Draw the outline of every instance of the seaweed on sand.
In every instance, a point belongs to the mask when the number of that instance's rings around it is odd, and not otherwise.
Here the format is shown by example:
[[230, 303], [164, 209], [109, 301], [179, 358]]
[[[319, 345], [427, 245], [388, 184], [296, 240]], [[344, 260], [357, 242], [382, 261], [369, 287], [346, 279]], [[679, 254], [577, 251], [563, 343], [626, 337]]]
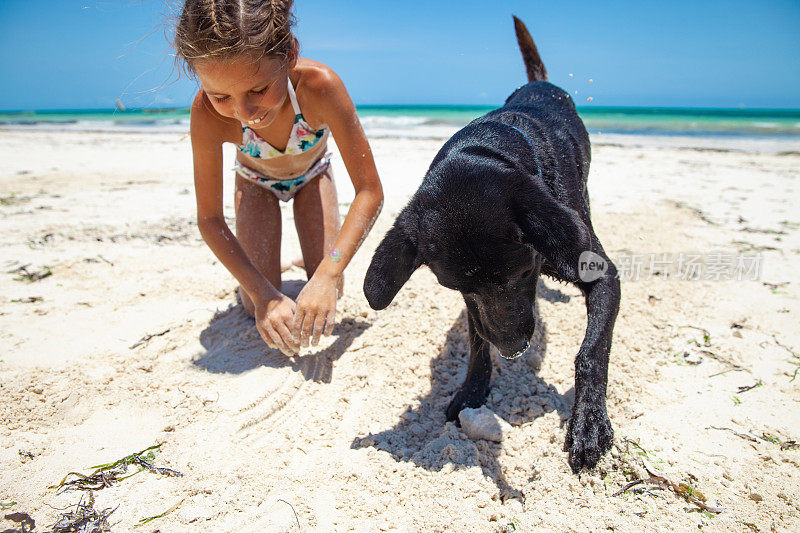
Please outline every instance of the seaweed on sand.
[[[635, 441], [628, 439], [623, 440], [629, 446], [625, 454], [626, 460], [638, 461], [649, 477], [640, 477], [631, 481], [615, 492], [612, 496], [618, 496], [639, 485], [651, 486], [660, 489], [669, 489], [677, 496], [694, 505], [701, 510], [714, 514], [722, 513], [723, 509], [707, 504], [707, 498], [692, 483], [697, 480], [692, 474], [688, 474], [688, 479], [677, 483], [657, 471], [648, 461], [648, 453]], [[635, 453], [630, 453], [630, 447], [635, 448]]]
[[16, 281], [21, 281], [31, 283], [39, 281], [52, 275], [51, 267], [45, 265], [39, 270], [30, 270], [27, 268], [31, 265], [25, 265], [8, 272], [13, 274], [17, 274], [19, 275], [13, 278]]
[[[130, 477], [146, 470], [169, 476], [183, 476], [180, 472], [167, 468], [157, 467], [152, 464], [155, 456], [154, 452], [160, 448], [163, 444], [156, 444], [141, 451], [122, 458], [114, 462], [90, 467], [95, 471], [88, 475], [77, 472], [70, 472], [59, 483], [48, 488], [54, 489], [73, 490], [99, 490], [110, 486], [114, 483]], [[127, 474], [129, 465], [138, 465], [141, 469], [131, 474]], [[69, 479], [71, 475], [76, 477], [73, 479]]]
[[162, 518], [176, 509], [185, 501], [185, 497], [176, 504], [167, 510], [162, 513], [158, 515], [141, 519], [135, 526], [138, 527], [146, 524], [154, 520]]
[[791, 377], [790, 381], [794, 381], [800, 371], [800, 355], [786, 345], [782, 343], [778, 340], [777, 336], [773, 334], [773, 338], [777, 346], [781, 347], [785, 350], [790, 354], [790, 358], [788, 362], [796, 367]]
[[82, 497], [78, 504], [76, 504], [74, 509], [62, 514], [58, 520], [52, 527], [53, 533], [101, 533], [111, 531], [108, 518], [116, 509], [107, 508], [99, 511], [94, 508], [94, 494], [89, 490], [86, 500]]

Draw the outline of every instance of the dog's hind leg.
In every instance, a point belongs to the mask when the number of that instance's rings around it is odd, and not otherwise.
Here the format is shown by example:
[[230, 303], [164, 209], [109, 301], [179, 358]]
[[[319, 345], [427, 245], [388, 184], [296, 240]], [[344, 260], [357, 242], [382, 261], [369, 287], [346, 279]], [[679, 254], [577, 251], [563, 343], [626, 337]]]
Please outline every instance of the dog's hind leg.
[[450, 403], [446, 411], [447, 421], [457, 421], [461, 410], [468, 407], [473, 408], [480, 407], [485, 401], [489, 391], [492, 370], [490, 354], [490, 345], [478, 335], [473, 324], [473, 318], [468, 310], [468, 330], [470, 346], [470, 358], [465, 381]]
[[614, 323], [618, 312], [621, 294], [616, 268], [601, 249], [599, 254], [609, 265], [602, 277], [594, 281], [576, 283], [585, 296], [587, 311], [587, 323], [586, 334], [575, 360], [575, 400], [566, 433], [565, 450], [569, 452], [568, 462], [575, 474], [584, 467], [593, 468], [604, 454], [612, 447], [614, 434], [606, 410], [606, 393], [608, 377], [608, 366]]

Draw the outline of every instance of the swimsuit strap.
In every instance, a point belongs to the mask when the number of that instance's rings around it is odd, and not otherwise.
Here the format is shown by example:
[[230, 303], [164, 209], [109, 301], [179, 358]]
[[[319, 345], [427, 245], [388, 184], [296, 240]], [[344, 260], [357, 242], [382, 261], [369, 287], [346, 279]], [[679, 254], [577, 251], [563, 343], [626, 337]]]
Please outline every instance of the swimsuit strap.
[[288, 83], [288, 93], [296, 116], [297, 115], [302, 115], [296, 96], [292, 83], [290, 78], [287, 77]]

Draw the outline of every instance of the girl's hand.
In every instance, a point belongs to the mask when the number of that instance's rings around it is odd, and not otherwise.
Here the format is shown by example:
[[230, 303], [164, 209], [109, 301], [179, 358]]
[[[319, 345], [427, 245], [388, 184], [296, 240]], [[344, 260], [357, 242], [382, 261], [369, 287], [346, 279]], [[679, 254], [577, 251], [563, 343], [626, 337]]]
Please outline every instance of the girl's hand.
[[256, 303], [255, 316], [256, 326], [262, 338], [270, 347], [279, 349], [283, 353], [290, 357], [298, 352], [300, 347], [296, 336], [292, 335], [291, 331], [296, 311], [296, 303], [289, 298], [282, 294], [278, 297], [264, 300]]
[[334, 326], [337, 297], [337, 278], [324, 275], [318, 270], [304, 287], [297, 298], [292, 331], [296, 339], [305, 347], [309, 346], [309, 339], [313, 347], [317, 345], [322, 334], [331, 335]]

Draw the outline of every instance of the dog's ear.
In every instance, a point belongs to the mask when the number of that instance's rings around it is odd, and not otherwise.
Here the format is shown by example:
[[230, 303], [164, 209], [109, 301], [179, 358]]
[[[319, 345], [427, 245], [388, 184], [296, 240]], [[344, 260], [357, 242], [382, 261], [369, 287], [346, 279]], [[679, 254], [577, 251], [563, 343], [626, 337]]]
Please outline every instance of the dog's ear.
[[558, 202], [540, 182], [535, 184], [524, 194], [518, 195], [514, 200], [517, 221], [523, 233], [523, 242], [529, 244], [549, 262], [564, 281], [577, 281], [579, 277], [579, 258], [582, 252], [592, 249], [592, 233], [576, 211]]
[[401, 287], [421, 264], [417, 243], [418, 229], [418, 217], [409, 205], [400, 214], [376, 250], [366, 274], [363, 287], [364, 293], [371, 307], [376, 310], [381, 310], [389, 305]]

